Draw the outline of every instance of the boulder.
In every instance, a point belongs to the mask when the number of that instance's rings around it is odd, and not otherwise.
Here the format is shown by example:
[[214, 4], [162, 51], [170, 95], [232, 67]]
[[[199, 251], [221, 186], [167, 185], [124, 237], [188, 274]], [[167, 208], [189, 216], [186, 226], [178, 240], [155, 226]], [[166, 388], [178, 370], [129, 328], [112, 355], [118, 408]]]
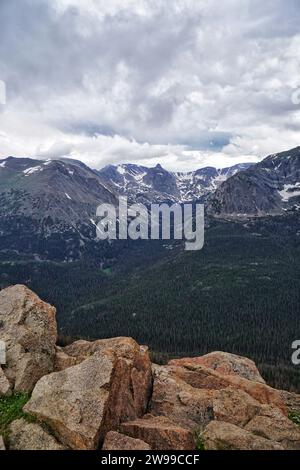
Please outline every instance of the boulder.
[[146, 415], [141, 419], [124, 423], [120, 426], [120, 430], [124, 433], [136, 439], [140, 439], [146, 442], [155, 450], [195, 450], [195, 443], [192, 432], [179, 426], [167, 418], [162, 416], [155, 417], [151, 415]]
[[281, 413], [279, 409], [268, 406], [264, 406], [258, 415], [255, 416], [244, 428], [255, 434], [279, 443], [286, 449], [291, 450], [300, 450], [300, 428], [285, 416]]
[[176, 365], [183, 366], [186, 364], [196, 364], [215, 370], [224, 375], [234, 375], [250, 380], [262, 383], [266, 383], [261, 376], [254, 362], [247, 358], [229, 353], [223, 352], [213, 352], [203, 356], [191, 358], [184, 358], [170, 361], [168, 365]]
[[280, 391], [283, 400], [289, 412], [295, 413], [300, 415], [300, 394], [298, 394], [286, 391]]
[[[76, 359], [77, 363], [86, 359], [96, 353], [104, 355], [112, 355], [119, 359], [121, 362], [130, 364], [130, 378], [128, 383], [123, 386], [125, 395], [128, 395], [128, 406], [132, 406], [134, 410], [130, 413], [129, 418], [142, 416], [146, 412], [152, 389], [152, 374], [151, 363], [149, 355], [148, 347], [138, 345], [132, 338], [124, 337], [116, 337], [116, 338], [97, 340], [92, 342], [81, 340], [75, 342], [68, 346], [63, 348], [63, 352], [69, 356]], [[124, 380], [123, 371], [119, 380]], [[116, 375], [115, 380], [117, 384], [118, 377]], [[132, 389], [129, 394], [128, 389]]]
[[72, 357], [65, 353], [60, 347], [56, 347], [55, 361], [54, 364], [54, 371], [61, 371], [73, 366], [77, 364], [77, 361], [75, 357]]
[[119, 451], [140, 450], [151, 450], [151, 447], [145, 442], [139, 439], [135, 439], [115, 431], [111, 431], [106, 434], [105, 439], [102, 450], [111, 451]]
[[23, 409], [48, 424], [59, 440], [72, 449], [95, 449], [101, 444], [106, 433], [114, 429], [122, 422], [136, 419], [144, 414], [147, 408], [152, 385], [152, 376], [150, 359], [147, 350], [141, 347], [133, 340], [129, 338], [120, 338], [112, 340], [101, 340], [94, 343], [82, 342], [75, 342], [73, 352], [83, 362], [59, 372], [55, 372], [42, 378], [37, 384], [29, 401]]
[[219, 421], [228, 422], [235, 425], [243, 427], [256, 415], [262, 410], [262, 405], [248, 394], [242, 390], [238, 390], [231, 387], [218, 391], [213, 400], [213, 410], [214, 418]]
[[55, 354], [55, 346], [57, 335], [56, 316], [56, 309], [45, 302], [41, 301], [39, 297], [24, 286], [18, 285], [0, 291], [0, 320], [1, 324], [0, 333], [0, 339], [6, 344], [6, 365], [4, 370], [5, 374], [15, 391], [24, 392], [31, 392], [37, 381], [44, 375], [53, 371]]
[[0, 365], [0, 396], [6, 396], [11, 394], [11, 385], [6, 376]]
[[149, 409], [151, 414], [156, 416], [163, 415], [180, 425], [191, 430], [196, 430], [203, 429], [207, 423], [214, 418], [213, 411], [213, 398], [216, 391], [196, 389], [172, 373], [169, 367], [153, 365], [153, 391]]
[[9, 449], [12, 450], [65, 450], [66, 448], [57, 442], [58, 441], [37, 423], [27, 423], [24, 419], [20, 419], [15, 421], [10, 425], [9, 442]]
[[4, 442], [2, 436], [0, 436], [0, 452], [2, 450], [6, 450], [5, 447]]
[[287, 410], [280, 392], [262, 383], [251, 381], [238, 376], [230, 375], [224, 375], [212, 369], [210, 369], [198, 364], [187, 363], [183, 366], [167, 366], [169, 370], [170, 375], [179, 377], [179, 378], [195, 388], [210, 390], [220, 390], [230, 386], [233, 388], [244, 391], [260, 403], [263, 404], [272, 404], [281, 409], [283, 413], [287, 414]]
[[205, 450], [284, 450], [284, 448], [278, 443], [253, 434], [252, 433], [233, 424], [220, 421], [212, 421], [207, 426], [203, 434], [203, 439]]

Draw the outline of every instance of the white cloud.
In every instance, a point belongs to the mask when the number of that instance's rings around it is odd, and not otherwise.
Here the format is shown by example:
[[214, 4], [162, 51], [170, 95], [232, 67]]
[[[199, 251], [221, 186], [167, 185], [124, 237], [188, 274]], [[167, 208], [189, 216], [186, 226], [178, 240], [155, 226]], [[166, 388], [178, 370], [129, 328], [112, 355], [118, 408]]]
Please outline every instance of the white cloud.
[[7, 105], [0, 108], [0, 155], [52, 156], [67, 155], [81, 159], [97, 168], [108, 163], [131, 161], [152, 164], [160, 162], [170, 169], [193, 169], [207, 164], [225, 166], [241, 161], [253, 161], [270, 153], [299, 145], [300, 107], [292, 101], [292, 95], [299, 85], [300, 50], [300, 6], [297, 0], [267, 0], [263, 3], [257, 0], [176, 0], [169, 2], [162, 0], [54, 0], [23, 0], [21, 7], [18, 0], [0, 3], [0, 79], [7, 83]]

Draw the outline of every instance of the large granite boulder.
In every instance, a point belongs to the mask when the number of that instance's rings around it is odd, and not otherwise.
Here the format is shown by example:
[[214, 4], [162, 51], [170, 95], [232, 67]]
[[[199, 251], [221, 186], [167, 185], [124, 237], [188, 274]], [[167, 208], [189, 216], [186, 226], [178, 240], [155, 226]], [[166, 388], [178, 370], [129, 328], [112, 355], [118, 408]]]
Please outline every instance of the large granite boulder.
[[188, 358], [184, 358], [170, 361], [168, 365], [178, 365], [183, 366], [188, 363], [201, 365], [214, 370], [224, 375], [235, 375], [250, 380], [258, 382], [265, 383], [264, 379], [261, 376], [254, 362], [247, 358], [229, 353], [216, 351], [200, 357]]
[[[150, 412], [154, 415], [164, 415], [190, 429], [202, 429], [212, 420], [222, 416], [225, 414], [232, 417], [233, 423], [246, 421], [248, 416], [249, 420], [257, 408], [264, 404], [271, 404], [278, 407], [286, 415], [286, 408], [280, 393], [263, 383], [249, 380], [235, 375], [224, 375], [212, 369], [207, 368], [201, 365], [188, 362], [182, 365], [153, 366], [154, 381], [152, 398], [150, 404]], [[229, 388], [231, 391], [221, 392]]]
[[65, 450], [66, 448], [57, 442], [58, 441], [37, 423], [27, 423], [24, 419], [20, 419], [15, 421], [10, 425], [9, 434], [9, 449], [12, 450]]
[[280, 444], [256, 435], [244, 429], [227, 422], [217, 421], [213, 421], [207, 426], [203, 436], [203, 442], [206, 450], [281, 450], [285, 450]]
[[102, 340], [91, 343], [82, 340], [64, 350], [72, 357], [77, 357], [79, 363], [59, 372], [55, 372], [42, 378], [37, 384], [30, 400], [23, 410], [38, 417], [38, 419], [48, 424], [53, 432], [62, 443], [74, 449], [96, 449], [102, 442], [106, 433], [114, 429], [122, 422], [135, 419], [142, 416], [146, 411], [152, 387], [152, 379], [151, 364], [147, 349], [139, 346], [132, 338], [118, 338], [111, 340]]
[[213, 414], [215, 420], [226, 422], [242, 427], [246, 425], [252, 418], [262, 411], [264, 405], [261, 404], [244, 391], [235, 389], [229, 386], [228, 388], [217, 391], [213, 400]]
[[55, 347], [57, 336], [56, 313], [56, 309], [43, 301], [35, 294], [23, 285], [17, 285], [0, 291], [0, 340], [4, 341], [6, 348], [6, 364], [2, 366], [3, 370], [13, 389], [20, 392], [31, 392], [37, 381], [44, 375], [52, 372], [54, 367]]
[[120, 426], [120, 430], [131, 437], [145, 441], [155, 450], [195, 450], [195, 441], [192, 432], [181, 427], [167, 418], [162, 416], [154, 417], [151, 415], [146, 415], [141, 419], [124, 423]]
[[261, 404], [272, 404], [281, 409], [283, 413], [287, 414], [287, 410], [281, 394], [280, 392], [262, 383], [250, 380], [234, 375], [225, 375], [213, 370], [198, 364], [188, 362], [180, 366], [171, 365], [166, 366], [170, 375], [181, 379], [196, 389], [217, 390], [221, 390], [230, 386], [233, 388], [244, 391], [251, 396]]
[[280, 412], [280, 410], [274, 407], [264, 406], [259, 413], [250, 420], [245, 427], [245, 429], [255, 434], [270, 440], [279, 442], [286, 450], [300, 450], [300, 427], [295, 424]]
[[115, 431], [111, 431], [106, 434], [105, 439], [102, 450], [111, 451], [120, 451], [141, 450], [151, 450], [151, 447], [145, 442], [139, 439], [135, 439]]
[[176, 369], [164, 366], [153, 365], [153, 377], [154, 377], [152, 398], [150, 404], [150, 413], [157, 416], [164, 415], [185, 428], [193, 430], [198, 430], [205, 427], [214, 417], [213, 412], [213, 399], [215, 392], [214, 390], [198, 389], [192, 386], [176, 375]]
[[280, 391], [282, 398], [285, 403], [287, 408], [291, 413], [295, 413], [300, 416], [300, 394], [297, 394], [292, 392], [284, 391]]

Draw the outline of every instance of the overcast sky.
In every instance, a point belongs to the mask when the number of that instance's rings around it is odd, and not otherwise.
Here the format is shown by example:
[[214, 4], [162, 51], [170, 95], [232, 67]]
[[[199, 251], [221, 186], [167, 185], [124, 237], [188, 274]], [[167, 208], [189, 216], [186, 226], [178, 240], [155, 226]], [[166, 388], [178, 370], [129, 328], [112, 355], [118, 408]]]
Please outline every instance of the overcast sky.
[[300, 100], [291, 99], [300, 84], [300, 0], [17, 0], [0, 0], [0, 79], [6, 82], [8, 103], [0, 106], [0, 156], [69, 157], [81, 159], [91, 166], [99, 168], [109, 163], [130, 162], [152, 165], [159, 162], [168, 169], [188, 170], [207, 165], [227, 166], [242, 161], [255, 161], [269, 154], [300, 145]]

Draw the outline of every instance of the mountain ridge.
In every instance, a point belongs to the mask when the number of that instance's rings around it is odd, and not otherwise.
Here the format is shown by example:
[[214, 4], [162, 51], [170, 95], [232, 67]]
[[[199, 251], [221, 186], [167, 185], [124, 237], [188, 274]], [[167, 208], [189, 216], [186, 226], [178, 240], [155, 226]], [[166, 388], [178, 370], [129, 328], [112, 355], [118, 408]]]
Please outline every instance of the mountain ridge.
[[281, 215], [288, 211], [300, 209], [300, 146], [296, 148], [283, 152], [270, 155], [260, 162], [244, 171], [232, 176], [220, 186], [208, 200], [208, 212], [212, 215], [222, 217], [226, 216], [241, 217], [247, 217], [273, 215]]

